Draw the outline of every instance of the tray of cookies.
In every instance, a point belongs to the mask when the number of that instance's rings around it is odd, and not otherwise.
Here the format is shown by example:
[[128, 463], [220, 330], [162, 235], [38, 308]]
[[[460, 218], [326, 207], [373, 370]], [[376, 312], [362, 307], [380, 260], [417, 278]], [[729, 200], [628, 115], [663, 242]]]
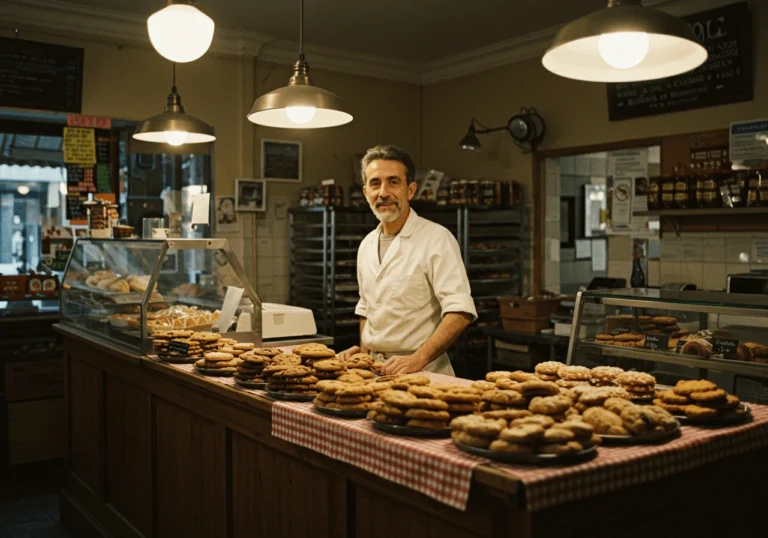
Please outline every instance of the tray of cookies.
[[264, 369], [263, 373], [269, 372], [266, 388], [267, 394], [274, 399], [294, 401], [313, 401], [317, 393], [316, 383], [318, 382], [318, 378], [314, 375], [315, 371], [311, 367], [300, 365], [279, 365], [283, 367], [275, 371], [271, 371], [268, 367]]
[[[680, 433], [680, 423], [667, 411], [660, 407], [652, 405], [637, 405], [628, 399], [618, 396], [609, 396], [601, 404], [588, 406], [582, 413], [582, 420], [592, 425], [595, 431], [604, 441], [617, 444], [637, 444], [656, 443], [670, 440], [676, 438]], [[587, 397], [590, 401], [595, 401], [594, 395], [590, 395], [588, 390]], [[605, 389], [609, 387], [604, 387], [597, 390]]]
[[450, 432], [448, 425], [451, 418], [449, 402], [440, 399], [444, 391], [429, 386], [430, 379], [417, 373], [397, 377], [391, 384], [392, 389], [378, 391], [379, 401], [373, 402], [368, 417], [377, 430], [396, 435], [425, 437], [448, 436]]
[[209, 352], [204, 354], [204, 358], [198, 360], [194, 363], [195, 371], [203, 375], [226, 377], [234, 375], [239, 362], [232, 354], [220, 352]]
[[364, 381], [352, 382], [345, 382], [329, 379], [316, 382], [316, 387], [319, 391], [314, 400], [314, 409], [320, 413], [343, 418], [365, 418], [369, 410], [370, 404], [374, 396], [375, 388], [373, 383]]
[[654, 404], [665, 409], [678, 419], [682, 424], [720, 426], [738, 424], [751, 419], [751, 409], [747, 406], [736, 396], [728, 393], [709, 380], [681, 380], [670, 390], [658, 391]]
[[261, 390], [265, 390], [266, 386], [266, 382], [262, 381], [260, 382], [246, 381], [241, 379], [237, 377], [237, 373], [235, 373], [235, 384], [243, 388]]
[[468, 415], [454, 419], [451, 423], [451, 436], [455, 445], [463, 451], [493, 460], [511, 463], [542, 464], [562, 464], [588, 460], [597, 454], [597, 447], [601, 441], [594, 433], [592, 426], [577, 419], [571, 419], [557, 423], [551, 416], [535, 414], [527, 410], [504, 410], [506, 418], [498, 416]]

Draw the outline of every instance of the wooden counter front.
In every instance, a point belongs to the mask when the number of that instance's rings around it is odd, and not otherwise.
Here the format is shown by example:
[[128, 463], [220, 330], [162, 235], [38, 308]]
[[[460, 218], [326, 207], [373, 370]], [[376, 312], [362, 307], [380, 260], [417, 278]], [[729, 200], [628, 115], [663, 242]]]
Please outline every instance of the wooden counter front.
[[[399, 538], [409, 537], [456, 538], [555, 536], [559, 538], [667, 535], [736, 536], [736, 528], [757, 528], [759, 496], [737, 495], [738, 491], [756, 490], [767, 477], [765, 453], [755, 452], [662, 480], [533, 513], [521, 509], [522, 485], [508, 474], [483, 465], [475, 469], [468, 508], [464, 513], [349, 465], [271, 436], [271, 401], [110, 347], [72, 329], [57, 327], [65, 339], [66, 391], [69, 479], [61, 497], [62, 524], [75, 536], [108, 535], [118, 537], [190, 538], [312, 537]], [[703, 501], [718, 510], [700, 510]], [[720, 522], [717, 514], [732, 514]]]

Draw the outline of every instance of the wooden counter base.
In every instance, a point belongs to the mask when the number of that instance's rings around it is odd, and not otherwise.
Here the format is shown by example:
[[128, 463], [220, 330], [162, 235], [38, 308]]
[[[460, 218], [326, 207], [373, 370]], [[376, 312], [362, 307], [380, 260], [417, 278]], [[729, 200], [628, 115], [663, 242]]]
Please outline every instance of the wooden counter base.
[[120, 537], [193, 538], [311, 537], [400, 538], [406, 537], [457, 538], [551, 536], [566, 537], [735, 536], [760, 527], [760, 496], [754, 494], [767, 478], [765, 453], [751, 453], [669, 478], [531, 514], [520, 508], [521, 485], [507, 474], [485, 466], [476, 468], [467, 512], [461, 512], [354, 467], [271, 436], [271, 401], [108, 347], [70, 329], [58, 328], [65, 338], [69, 480], [61, 496], [62, 524], [76, 537], [107, 535]]

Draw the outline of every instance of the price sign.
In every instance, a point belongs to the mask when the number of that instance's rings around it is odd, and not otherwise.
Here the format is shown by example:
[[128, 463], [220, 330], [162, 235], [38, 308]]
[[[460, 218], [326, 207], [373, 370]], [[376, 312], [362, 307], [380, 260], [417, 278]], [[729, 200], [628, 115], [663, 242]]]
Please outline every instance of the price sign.
[[659, 334], [645, 334], [645, 343], [644, 345], [645, 349], [667, 351], [669, 342], [669, 335]]
[[610, 331], [609, 335], [610, 334], [614, 336], [623, 334], [631, 332], [629, 329], [622, 328], [618, 328]]
[[722, 354], [723, 357], [728, 358], [735, 358], [739, 342], [739, 339], [723, 338], [714, 338], [712, 343], [713, 345], [713, 353], [718, 354]]
[[177, 340], [171, 340], [168, 344], [168, 353], [172, 354], [189, 355], [189, 344], [187, 343], [181, 342]]

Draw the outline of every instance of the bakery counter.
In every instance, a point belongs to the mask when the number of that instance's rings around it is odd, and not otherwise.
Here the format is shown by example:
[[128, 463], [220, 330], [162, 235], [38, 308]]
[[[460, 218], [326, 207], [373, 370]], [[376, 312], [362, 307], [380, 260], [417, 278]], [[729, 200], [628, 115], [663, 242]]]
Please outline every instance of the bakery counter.
[[[547, 492], [548, 503], [539, 502], [542, 492], [529, 478], [563, 473], [538, 473], [536, 468], [494, 467], [479, 459], [471, 468], [469, 493], [463, 511], [404, 485], [403, 476], [390, 480], [348, 462], [356, 458], [337, 458], [285, 439], [272, 428], [291, 416], [291, 406], [273, 403], [269, 398], [175, 366], [132, 354], [69, 327], [56, 327], [64, 339], [66, 385], [68, 482], [61, 494], [61, 522], [73, 536], [170, 537], [331, 537], [382, 538], [391, 536], [444, 538], [519, 537], [599, 537], [664, 535], [699, 536], [737, 536], [762, 527], [761, 498], [753, 493], [768, 480], [767, 455], [762, 443], [744, 444], [738, 456], [715, 458], [693, 468], [684, 459], [670, 457], [666, 473], [654, 468], [646, 481], [615, 490], [604, 488], [594, 475], [581, 474]], [[410, 466], [411, 458], [383, 462], [390, 471], [425, 475], [432, 462], [425, 459], [422, 468]], [[324, 429], [308, 428], [303, 434], [334, 445], [332, 421]], [[370, 435], [367, 449], [374, 450], [385, 438]], [[621, 457], [615, 457], [618, 477], [636, 467], [621, 467]], [[541, 509], [532, 509], [535, 490]], [[584, 468], [603, 466], [599, 458]], [[718, 510], [700, 510], [703, 503]], [[293, 411], [306, 414], [299, 404]]]

